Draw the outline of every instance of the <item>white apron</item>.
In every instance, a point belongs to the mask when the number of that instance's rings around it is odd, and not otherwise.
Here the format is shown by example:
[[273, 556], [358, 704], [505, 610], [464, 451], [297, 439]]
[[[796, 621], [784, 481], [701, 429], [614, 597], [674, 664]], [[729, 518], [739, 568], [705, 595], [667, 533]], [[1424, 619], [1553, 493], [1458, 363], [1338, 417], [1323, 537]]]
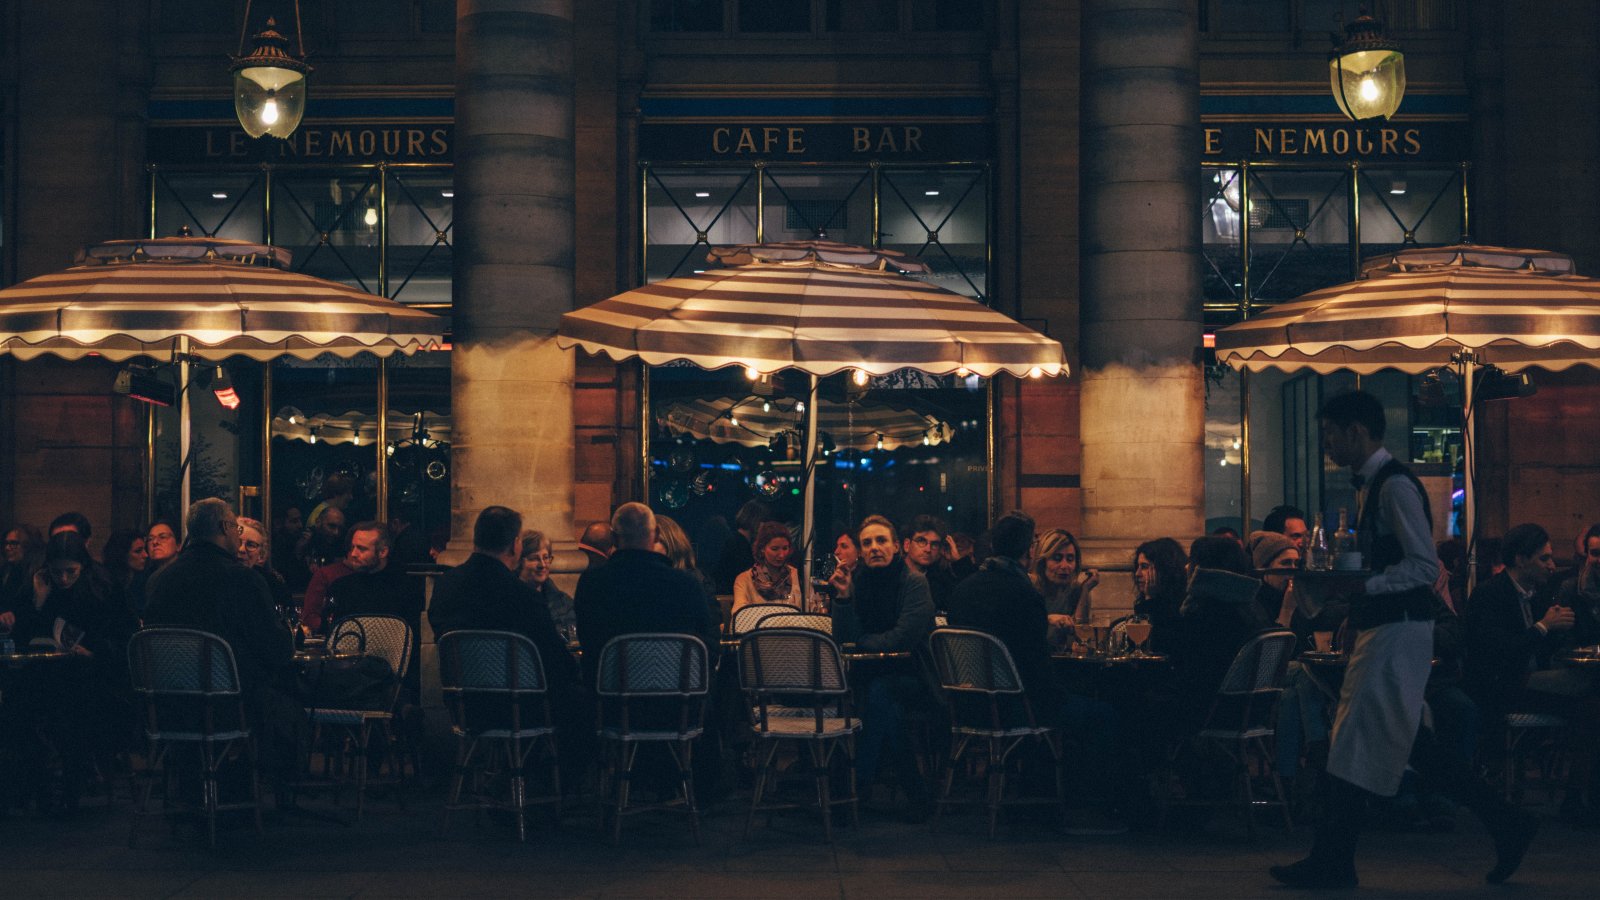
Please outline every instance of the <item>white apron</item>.
[[1399, 621], [1360, 631], [1350, 655], [1333, 727], [1327, 772], [1380, 796], [1388, 797], [1397, 794], [1423, 716], [1425, 688], [1432, 669], [1433, 622]]

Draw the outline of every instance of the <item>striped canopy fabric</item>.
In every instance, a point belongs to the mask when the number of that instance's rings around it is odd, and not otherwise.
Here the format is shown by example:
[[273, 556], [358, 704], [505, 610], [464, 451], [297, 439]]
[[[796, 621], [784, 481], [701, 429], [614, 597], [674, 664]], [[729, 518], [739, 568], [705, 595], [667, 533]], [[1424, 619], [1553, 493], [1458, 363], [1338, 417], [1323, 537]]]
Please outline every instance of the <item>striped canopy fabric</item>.
[[250, 242], [182, 237], [141, 241], [113, 241], [85, 248], [74, 267], [0, 290], [0, 351], [25, 360], [47, 354], [72, 359], [94, 354], [116, 361], [147, 355], [162, 357], [186, 342], [191, 355], [218, 360], [237, 355], [264, 361], [288, 355], [308, 359], [327, 352], [347, 358], [363, 351], [382, 356], [440, 346], [445, 319], [339, 283], [287, 271], [289, 251]]
[[1216, 332], [1216, 350], [1219, 362], [1256, 371], [1265, 369], [1370, 372], [1392, 369], [1414, 374], [1449, 364], [1453, 355], [1463, 350], [1476, 351], [1477, 363], [1513, 372], [1534, 366], [1555, 371], [1578, 365], [1600, 365], [1600, 280], [1574, 275], [1570, 257], [1545, 251], [1461, 245], [1446, 247], [1404, 250], [1367, 261], [1363, 279], [1315, 291]]
[[[806, 415], [797, 408], [797, 401], [789, 398], [776, 399], [723, 397], [715, 399], [685, 400], [667, 405], [658, 416], [659, 424], [672, 432], [721, 443], [735, 443], [750, 447], [767, 447], [773, 438], [787, 432], [801, 433]], [[954, 434], [950, 426], [931, 415], [876, 402], [843, 403], [822, 399], [817, 428], [831, 436], [837, 449], [874, 450], [881, 439], [883, 449], [891, 450], [906, 446], [943, 444]]]
[[877, 376], [908, 367], [939, 375], [964, 369], [986, 377], [1004, 371], [1018, 376], [1066, 374], [1067, 368], [1061, 344], [975, 301], [893, 271], [909, 263], [882, 251], [816, 241], [716, 250], [710, 258], [749, 263], [652, 283], [564, 315], [557, 343], [622, 360], [636, 357], [654, 366], [681, 359], [710, 370], [738, 364], [766, 374], [791, 367], [820, 377], [855, 368]]

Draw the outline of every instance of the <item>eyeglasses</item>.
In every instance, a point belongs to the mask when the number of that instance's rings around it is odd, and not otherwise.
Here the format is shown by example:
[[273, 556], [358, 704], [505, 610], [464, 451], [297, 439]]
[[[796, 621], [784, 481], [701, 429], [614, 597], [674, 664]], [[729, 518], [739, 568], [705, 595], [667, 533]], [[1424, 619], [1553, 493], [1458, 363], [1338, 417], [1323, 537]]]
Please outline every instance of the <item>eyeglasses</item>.
[[13, 547], [18, 547], [23, 546], [23, 542], [18, 540], [4, 540], [4, 546], [8, 548]]
[[246, 540], [242, 542], [243, 548], [248, 551], [253, 552], [263, 549], [264, 544], [260, 542]]

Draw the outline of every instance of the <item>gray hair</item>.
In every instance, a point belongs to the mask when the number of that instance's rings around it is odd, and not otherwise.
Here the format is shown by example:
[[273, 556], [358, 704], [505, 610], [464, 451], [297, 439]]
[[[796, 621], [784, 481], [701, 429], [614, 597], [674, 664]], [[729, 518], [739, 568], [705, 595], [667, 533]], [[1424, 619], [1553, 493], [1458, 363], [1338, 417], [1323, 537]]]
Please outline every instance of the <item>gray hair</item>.
[[620, 505], [613, 515], [611, 524], [619, 548], [651, 550], [656, 536], [656, 524], [655, 515], [647, 505], [637, 502], [630, 502]]
[[256, 519], [239, 515], [237, 522], [242, 529], [253, 529], [262, 535], [262, 553], [270, 553], [270, 535], [264, 524], [260, 521]]
[[232, 507], [225, 501], [218, 498], [207, 498], [195, 502], [190, 506], [185, 519], [186, 534], [190, 540], [209, 540], [214, 536], [223, 533], [223, 523], [232, 513]]

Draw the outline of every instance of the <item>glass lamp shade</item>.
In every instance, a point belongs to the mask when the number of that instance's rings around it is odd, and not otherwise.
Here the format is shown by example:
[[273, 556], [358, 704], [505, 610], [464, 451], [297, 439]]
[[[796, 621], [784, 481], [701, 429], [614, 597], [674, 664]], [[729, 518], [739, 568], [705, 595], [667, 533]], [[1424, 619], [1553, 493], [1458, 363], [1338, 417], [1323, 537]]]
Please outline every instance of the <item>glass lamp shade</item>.
[[305, 110], [306, 76], [304, 72], [289, 68], [266, 66], [247, 66], [234, 70], [234, 98], [236, 115], [245, 132], [253, 138], [269, 135], [282, 139], [288, 138], [300, 124]]
[[1377, 118], [1387, 119], [1393, 116], [1400, 106], [1406, 89], [1404, 54], [1398, 50], [1385, 48], [1358, 50], [1330, 55], [1330, 78], [1332, 93], [1342, 113], [1352, 120], [1359, 121]]

